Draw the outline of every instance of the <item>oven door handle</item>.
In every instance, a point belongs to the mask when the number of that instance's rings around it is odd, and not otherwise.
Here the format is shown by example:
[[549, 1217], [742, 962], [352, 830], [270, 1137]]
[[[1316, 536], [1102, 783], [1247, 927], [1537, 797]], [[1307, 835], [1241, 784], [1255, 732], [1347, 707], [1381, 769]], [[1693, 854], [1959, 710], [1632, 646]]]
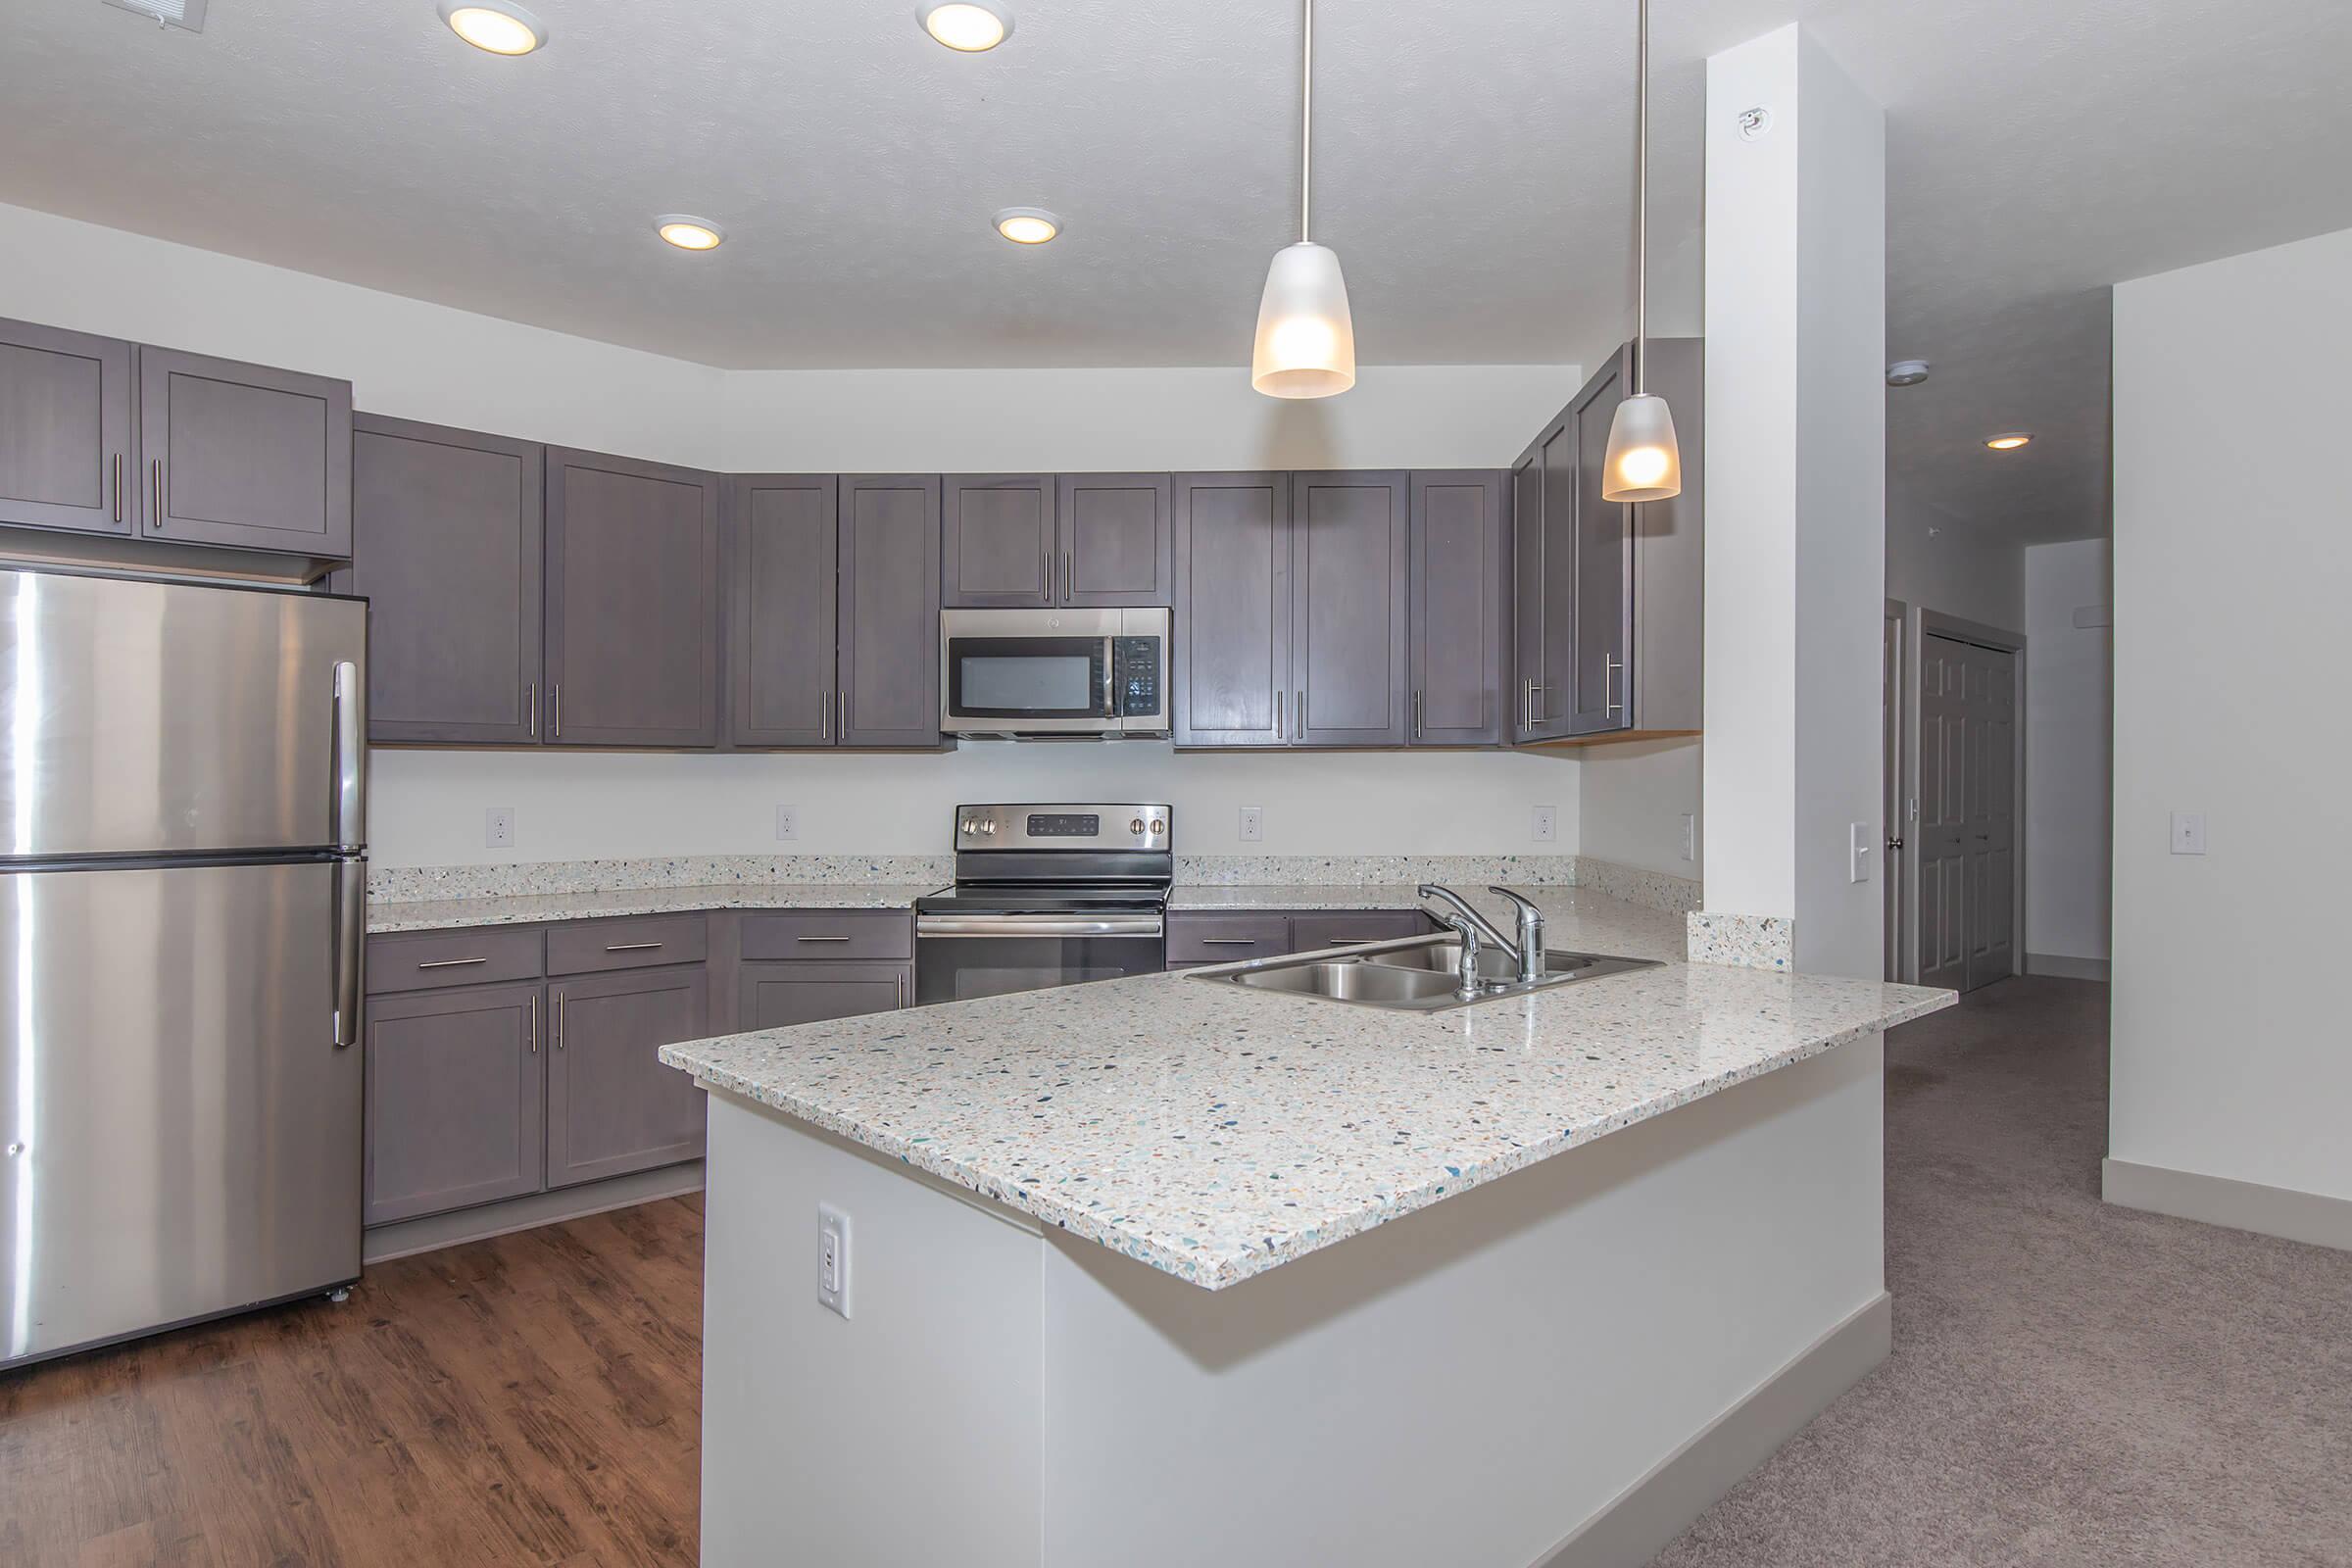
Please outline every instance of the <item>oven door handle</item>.
[[916, 938], [1081, 938], [1111, 937], [1159, 939], [1164, 936], [1164, 919], [1152, 915], [1099, 918], [1046, 915], [917, 915], [915, 923]]

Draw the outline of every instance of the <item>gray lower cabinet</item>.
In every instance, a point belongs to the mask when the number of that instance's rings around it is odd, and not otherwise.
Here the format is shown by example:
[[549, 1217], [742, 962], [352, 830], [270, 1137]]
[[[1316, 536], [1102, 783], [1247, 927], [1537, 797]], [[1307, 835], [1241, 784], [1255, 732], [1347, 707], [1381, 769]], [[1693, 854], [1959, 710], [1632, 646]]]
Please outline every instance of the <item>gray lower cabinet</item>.
[[1060, 558], [1056, 517], [1057, 489], [1053, 475], [955, 475], [941, 480], [941, 605], [958, 608], [1041, 608], [1056, 603]]
[[1291, 475], [1277, 472], [1180, 473], [1173, 478], [1173, 739], [1178, 746], [1248, 748], [1284, 745], [1291, 737]]
[[349, 557], [352, 532], [352, 390], [348, 381], [141, 345], [136, 354], [139, 394], [139, 448], [146, 495], [138, 531], [142, 538], [333, 559]]
[[1060, 553], [1055, 578], [1055, 602], [1074, 608], [1165, 607], [1173, 603], [1172, 484], [1168, 474], [1062, 474], [1055, 485]]
[[725, 554], [730, 594], [729, 638], [729, 740], [737, 747], [810, 747], [836, 744], [837, 638], [840, 534], [837, 482], [832, 475], [736, 475], [730, 482]]
[[138, 494], [133, 346], [127, 342], [15, 320], [0, 320], [0, 523], [127, 536], [135, 527]]
[[1488, 470], [1414, 472], [1411, 481], [1412, 502], [1410, 582], [1411, 743], [1432, 746], [1494, 746], [1503, 741], [1509, 700], [1504, 688], [1508, 523], [1503, 475]]
[[541, 984], [536, 980], [422, 991], [369, 998], [366, 1033], [365, 1224], [375, 1225], [542, 1191], [545, 1109]]
[[546, 735], [554, 744], [700, 748], [717, 743], [721, 624], [719, 602], [719, 479], [696, 470], [564, 449], [548, 449], [546, 461], [546, 675], [550, 690]]
[[699, 1157], [704, 1149], [704, 1095], [690, 1076], [659, 1063], [658, 1047], [708, 1034], [708, 984], [704, 968], [697, 964], [573, 976], [550, 981], [551, 1044], [547, 1066], [547, 1186], [554, 1189]]
[[333, 586], [370, 600], [368, 738], [381, 742], [527, 745], [541, 738], [543, 453], [534, 443], [359, 414], [352, 434], [353, 560]]
[[894, 1010], [907, 1004], [911, 996], [910, 965], [901, 962], [746, 961], [741, 965], [737, 1028], [744, 1030], [766, 1029]]
[[1410, 738], [1410, 485], [1402, 471], [1294, 473], [1292, 522], [1289, 532], [1291, 740], [1298, 745], [1357, 747], [1401, 745]]
[[940, 480], [932, 475], [859, 475], [840, 479], [839, 587], [839, 686], [835, 733], [842, 745], [883, 748], [939, 746], [939, 679], [941, 511]]

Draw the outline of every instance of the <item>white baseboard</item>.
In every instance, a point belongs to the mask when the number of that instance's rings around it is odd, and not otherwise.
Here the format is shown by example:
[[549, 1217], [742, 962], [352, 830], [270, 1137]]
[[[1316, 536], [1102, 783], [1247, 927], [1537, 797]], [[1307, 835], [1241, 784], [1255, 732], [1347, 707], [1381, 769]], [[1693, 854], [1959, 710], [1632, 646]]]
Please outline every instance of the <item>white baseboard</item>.
[[2070, 978], [2105, 982], [2110, 980], [2110, 959], [2081, 957], [2059, 955], [2030, 954], [2026, 956], [2025, 970], [2026, 974]]
[[1533, 1568], [1634, 1568], [1648, 1561], [1703, 1512], [1888, 1356], [1891, 1347], [1891, 1298], [1883, 1292], [1803, 1351], [1620, 1494], [1599, 1512], [1539, 1559]]
[[705, 1187], [703, 1160], [689, 1162], [372, 1228], [364, 1233], [364, 1264], [374, 1265], [402, 1257], [700, 1191]]
[[2107, 1157], [2102, 1164], [2102, 1195], [2107, 1203], [2250, 1231], [2315, 1245], [2352, 1251], [2352, 1200]]

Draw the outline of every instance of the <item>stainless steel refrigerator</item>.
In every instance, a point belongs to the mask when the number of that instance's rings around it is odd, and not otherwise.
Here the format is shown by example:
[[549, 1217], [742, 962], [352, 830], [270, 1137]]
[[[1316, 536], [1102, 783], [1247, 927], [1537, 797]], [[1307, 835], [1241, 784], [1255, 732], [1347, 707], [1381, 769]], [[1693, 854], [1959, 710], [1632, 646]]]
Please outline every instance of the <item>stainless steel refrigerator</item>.
[[359, 1037], [365, 873], [365, 602], [293, 591], [0, 567], [0, 1367], [337, 1287], [361, 1274], [362, 1070]]

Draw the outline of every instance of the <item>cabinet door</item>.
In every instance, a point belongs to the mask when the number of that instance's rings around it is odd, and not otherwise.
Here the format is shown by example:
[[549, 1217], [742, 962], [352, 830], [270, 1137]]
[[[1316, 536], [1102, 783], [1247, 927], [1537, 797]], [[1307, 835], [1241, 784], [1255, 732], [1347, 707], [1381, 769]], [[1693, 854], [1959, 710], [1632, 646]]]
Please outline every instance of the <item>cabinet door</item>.
[[660, 1064], [657, 1048], [708, 1034], [707, 972], [698, 966], [626, 971], [550, 981], [552, 1018], [547, 1094], [547, 1185], [552, 1189], [695, 1158], [703, 1153], [705, 1096], [688, 1074]]
[[1412, 477], [1411, 639], [1413, 669], [1412, 740], [1416, 744], [1458, 746], [1495, 745], [1503, 741], [1507, 696], [1503, 689], [1504, 609], [1504, 519], [1501, 476], [1490, 471], [1416, 473]]
[[1173, 581], [1170, 479], [1166, 474], [1087, 474], [1061, 476], [1057, 484], [1061, 557], [1057, 576], [1060, 604], [1089, 608], [1160, 607], [1172, 605]]
[[1283, 745], [1292, 737], [1289, 689], [1291, 619], [1290, 570], [1291, 496], [1289, 476], [1272, 472], [1178, 474], [1174, 479], [1173, 734], [1179, 746], [1248, 747]]
[[702, 748], [716, 743], [720, 620], [718, 609], [718, 480], [699, 471], [563, 449], [547, 452], [547, 677], [550, 684], [549, 739], [558, 744]]
[[942, 481], [942, 605], [953, 607], [1041, 608], [1056, 601], [1056, 492], [1053, 477], [1044, 475], [948, 475]]
[[903, 963], [871, 962], [834, 963], [747, 961], [741, 966], [738, 1028], [745, 1031], [768, 1029], [893, 1010], [906, 1005], [911, 994], [910, 967]]
[[735, 746], [827, 746], [835, 743], [838, 525], [836, 480], [822, 475], [746, 475], [733, 478], [728, 529], [729, 576], [733, 597], [730, 620], [730, 736]]
[[1411, 737], [1409, 614], [1410, 507], [1407, 474], [1385, 472], [1296, 473], [1291, 553], [1292, 631], [1290, 655], [1295, 741], [1307, 745], [1399, 746]]
[[939, 637], [940, 487], [936, 476], [846, 476], [841, 482], [839, 620], [841, 690], [836, 731], [844, 745], [871, 747], [936, 747], [939, 742]]
[[1545, 436], [1539, 436], [1509, 470], [1510, 539], [1509, 543], [1510, 659], [1507, 665], [1510, 682], [1507, 722], [1510, 741], [1530, 740], [1536, 721], [1536, 686], [1542, 677], [1544, 618], [1543, 573], [1543, 452]]
[[544, 1111], [540, 984], [533, 982], [370, 997], [366, 1004], [365, 1224], [374, 1225], [542, 1191]]
[[335, 586], [370, 600], [368, 721], [372, 741], [535, 744], [540, 732], [543, 453], [536, 444], [361, 414], [353, 419], [354, 562]]
[[1628, 727], [1631, 673], [1634, 508], [1604, 500], [1605, 457], [1613, 412], [1630, 390], [1628, 350], [1591, 380], [1568, 412], [1576, 449], [1572, 683], [1567, 717], [1569, 734], [1598, 733]]
[[137, 464], [133, 425], [132, 346], [126, 342], [12, 320], [0, 320], [0, 523], [120, 534], [131, 533], [136, 512]]
[[138, 532], [144, 537], [340, 559], [350, 555], [352, 507], [352, 403], [350, 382], [142, 345], [138, 350], [140, 444], [147, 490]]
[[1514, 564], [1517, 680], [1514, 736], [1523, 742], [1565, 738], [1574, 649], [1574, 501], [1577, 472], [1576, 428], [1563, 417], [1544, 431], [1514, 470]]

